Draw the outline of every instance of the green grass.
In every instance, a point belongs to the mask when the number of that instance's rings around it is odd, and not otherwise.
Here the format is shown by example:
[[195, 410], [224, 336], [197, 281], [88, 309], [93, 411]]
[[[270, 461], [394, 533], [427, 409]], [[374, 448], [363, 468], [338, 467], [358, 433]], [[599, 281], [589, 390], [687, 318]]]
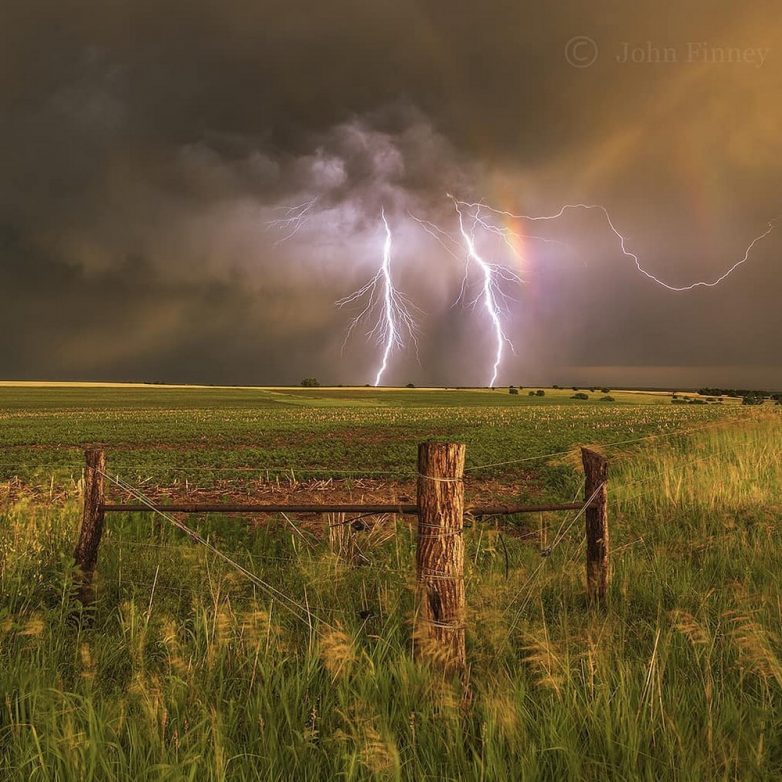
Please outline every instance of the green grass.
[[[184, 467], [203, 482], [249, 468], [264, 476], [289, 475], [292, 469], [299, 478], [381, 471], [409, 475], [414, 468], [417, 443], [432, 437], [466, 442], [469, 466], [540, 456], [585, 442], [602, 443], [699, 426], [731, 417], [753, 416], [753, 412], [734, 405], [671, 406], [668, 395], [614, 392], [617, 403], [598, 402], [599, 392], [585, 402], [569, 399], [573, 392], [547, 390], [547, 397], [512, 396], [505, 390], [245, 389], [94, 388], [0, 387], [0, 480], [15, 475], [25, 479], [76, 478], [81, 472], [83, 445], [105, 443], [111, 468], [129, 479], [171, 482]], [[509, 479], [518, 475], [517, 467], [494, 469], [481, 475]]]
[[[0, 780], [541, 779], [777, 779], [782, 773], [782, 670], [779, 519], [782, 514], [782, 419], [775, 410], [591, 403], [475, 403], [469, 392], [455, 392], [453, 406], [303, 407], [268, 402], [257, 391], [84, 390], [65, 399], [49, 389], [25, 401], [2, 389], [3, 446], [34, 482], [5, 502], [0, 519]], [[243, 448], [236, 465], [264, 457], [352, 470], [411, 469], [417, 440], [429, 435], [465, 439], [473, 465], [559, 450], [580, 442], [612, 442], [702, 427], [698, 431], [611, 448], [610, 517], [615, 575], [606, 606], [590, 610], [584, 598], [582, 522], [571, 515], [543, 517], [551, 538], [562, 528], [563, 541], [545, 560], [519, 530], [541, 519], [475, 524], [466, 530], [470, 706], [459, 684], [411, 661], [414, 540], [405, 523], [389, 521], [357, 535], [368, 564], [348, 567], [331, 553], [321, 529], [310, 526], [300, 535], [281, 517], [252, 527], [219, 514], [190, 520], [219, 547], [312, 612], [312, 624], [295, 618], [226, 565], [144, 514], [111, 516], [99, 559], [98, 600], [91, 628], [69, 623], [73, 589], [70, 554], [79, 514], [78, 493], [57, 470], [51, 502], [39, 485], [51, 472], [35, 469], [35, 459], [61, 453], [79, 466], [81, 443], [105, 439], [114, 465], [178, 466], [231, 458], [232, 438]], [[570, 455], [532, 466], [506, 466], [475, 472], [468, 493], [485, 480], [514, 486], [523, 479], [556, 497], [578, 489], [577, 461]]]

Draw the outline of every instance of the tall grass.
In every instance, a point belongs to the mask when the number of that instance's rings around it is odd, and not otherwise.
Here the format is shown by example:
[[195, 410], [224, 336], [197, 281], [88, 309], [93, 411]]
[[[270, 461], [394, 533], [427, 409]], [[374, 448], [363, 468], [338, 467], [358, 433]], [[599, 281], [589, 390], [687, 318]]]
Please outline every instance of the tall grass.
[[313, 534], [296, 535], [285, 522], [247, 530], [223, 518], [200, 520], [211, 540], [311, 611], [312, 622], [301, 622], [171, 529], [157, 537], [149, 516], [111, 517], [99, 563], [98, 604], [91, 624], [72, 622], [71, 544], [78, 521], [77, 504], [19, 503], [3, 511], [0, 533], [0, 778], [9, 780], [498, 779], [774, 779], [782, 775], [782, 689], [779, 519], [782, 511], [782, 420], [771, 418], [613, 455], [610, 497], [615, 576], [606, 607], [590, 610], [584, 599], [582, 522], [575, 524], [547, 560], [519, 536], [483, 525], [467, 530], [470, 691], [411, 660], [413, 537], [401, 522], [393, 536], [376, 532], [358, 542], [371, 565], [347, 565]]

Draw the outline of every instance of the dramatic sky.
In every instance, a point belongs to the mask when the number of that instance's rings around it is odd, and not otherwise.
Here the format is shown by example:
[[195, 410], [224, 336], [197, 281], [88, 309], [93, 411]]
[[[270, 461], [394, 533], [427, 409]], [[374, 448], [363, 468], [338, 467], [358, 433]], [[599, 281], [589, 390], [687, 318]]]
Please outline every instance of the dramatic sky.
[[[779, 1], [509, 0], [466, 3], [459, 0], [178, 0], [7, 0], [0, 5], [0, 378], [20, 379], [160, 380], [174, 382], [283, 384], [313, 375], [328, 383], [371, 383], [380, 355], [368, 320], [347, 331], [362, 302], [335, 304], [374, 276], [382, 259], [384, 209], [393, 238], [392, 274], [417, 320], [417, 351], [411, 341], [391, 354], [385, 383], [486, 384], [494, 350], [492, 328], [481, 306], [479, 270], [471, 263], [461, 301], [465, 253], [448, 238], [459, 234], [450, 194], [518, 214], [552, 215], [567, 203], [603, 204], [647, 270], [676, 287], [721, 276], [782, 211], [782, 6]], [[599, 211], [570, 211], [550, 223], [497, 218], [496, 227], [531, 236], [504, 244], [483, 230], [475, 234], [481, 253], [523, 278], [522, 286], [506, 280], [508, 339], [498, 384], [727, 385], [782, 388], [781, 226], [753, 247], [750, 258], [718, 286], [673, 293], [640, 274]], [[317, 197], [296, 235], [271, 222]], [[439, 243], [411, 215], [440, 227]]]

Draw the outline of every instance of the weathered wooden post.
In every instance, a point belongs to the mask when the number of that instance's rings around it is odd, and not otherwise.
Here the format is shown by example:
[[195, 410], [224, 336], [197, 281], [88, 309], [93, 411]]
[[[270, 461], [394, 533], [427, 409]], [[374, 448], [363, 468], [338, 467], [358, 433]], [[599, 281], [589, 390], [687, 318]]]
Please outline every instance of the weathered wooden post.
[[464, 545], [463, 534], [464, 492], [463, 477], [466, 446], [462, 444], [426, 442], [419, 445], [417, 495], [418, 517], [416, 558], [417, 570], [418, 620], [414, 638], [415, 653], [418, 658], [440, 663], [448, 670], [464, 670], [466, 666], [465, 631]]
[[83, 499], [83, 511], [78, 540], [74, 552], [75, 563], [79, 572], [79, 584], [78, 597], [84, 606], [93, 603], [94, 595], [92, 583], [103, 529], [104, 515], [102, 507], [104, 499], [105, 452], [101, 449], [88, 449], [85, 453], [85, 461]]
[[582, 447], [582, 460], [585, 473], [585, 501], [592, 500], [585, 511], [587, 586], [589, 600], [599, 602], [604, 600], [611, 578], [609, 536], [607, 506], [607, 490], [606, 486], [608, 467], [607, 459], [603, 455]]

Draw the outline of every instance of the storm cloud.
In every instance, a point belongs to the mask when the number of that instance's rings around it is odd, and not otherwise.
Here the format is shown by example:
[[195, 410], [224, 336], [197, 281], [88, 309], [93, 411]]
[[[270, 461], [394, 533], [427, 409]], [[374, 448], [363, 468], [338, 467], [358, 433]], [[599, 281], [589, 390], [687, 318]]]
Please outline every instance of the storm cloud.
[[[0, 376], [11, 378], [142, 380], [229, 383], [291, 383], [311, 374], [333, 383], [371, 382], [377, 351], [363, 322], [346, 337], [350, 321], [362, 308], [334, 305], [376, 273], [382, 242], [381, 207], [394, 231], [394, 271], [399, 286], [418, 309], [418, 345], [393, 354], [388, 383], [483, 384], [492, 337], [478, 307], [455, 305], [465, 268], [410, 216], [454, 230], [454, 211], [445, 193], [526, 214], [552, 214], [564, 203], [603, 203], [648, 269], [676, 285], [716, 277], [741, 257], [749, 241], [782, 211], [780, 18], [777, 3], [693, 2], [348, 2], [52, 2], [34, 3], [6, 3], [0, 11], [0, 292]], [[508, 335], [514, 343], [499, 377], [502, 383], [600, 383], [782, 386], [779, 351], [782, 231], [757, 244], [750, 260], [719, 287], [672, 294], [639, 274], [597, 213], [569, 212], [559, 222], [522, 229], [562, 244], [527, 238], [515, 267], [525, 285], [509, 287]], [[294, 235], [279, 223], [289, 206], [314, 201], [308, 219]]]

